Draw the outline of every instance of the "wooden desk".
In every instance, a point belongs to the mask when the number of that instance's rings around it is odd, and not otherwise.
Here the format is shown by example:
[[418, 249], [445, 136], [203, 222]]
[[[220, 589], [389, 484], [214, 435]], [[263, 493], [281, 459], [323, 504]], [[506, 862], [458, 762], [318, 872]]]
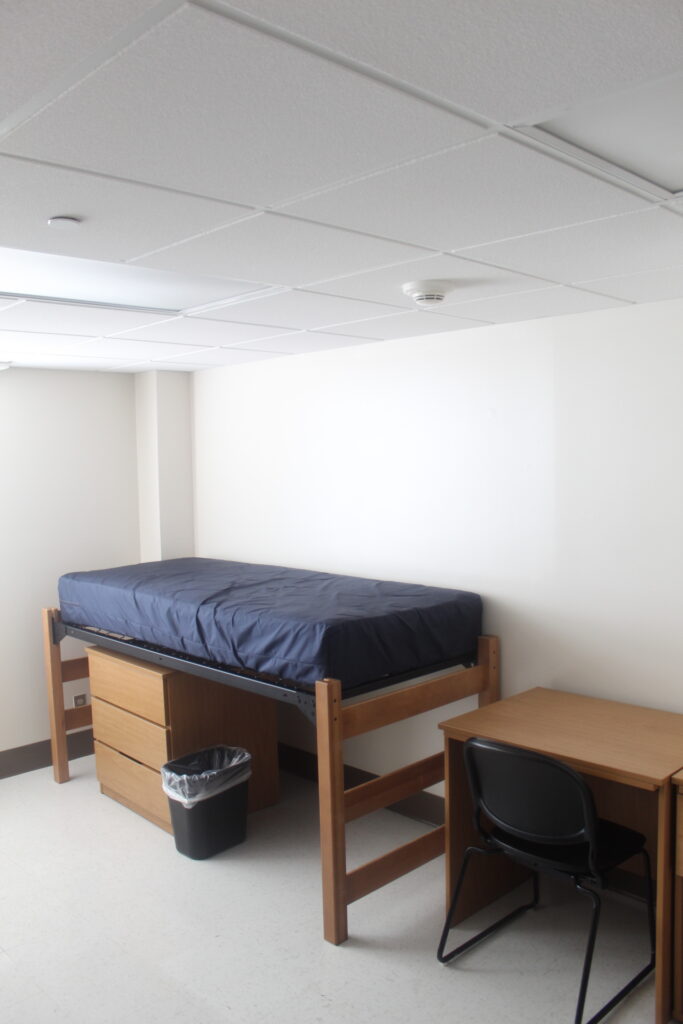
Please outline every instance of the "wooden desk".
[[[461, 748], [462, 742], [474, 736], [506, 742], [562, 759], [581, 772], [619, 790], [620, 786], [635, 794], [633, 806], [641, 821], [651, 808], [654, 836], [647, 836], [656, 871], [656, 936], [657, 962], [655, 976], [655, 1024], [667, 1024], [672, 1012], [673, 844], [673, 777], [683, 763], [683, 715], [545, 689], [536, 688], [442, 723], [446, 749], [446, 843], [447, 899], [449, 902], [465, 848], [474, 837]], [[501, 880], [499, 864], [496, 879], [483, 869], [475, 880], [474, 894], [463, 913], [464, 917], [501, 895], [519, 876]], [[628, 813], [612, 814], [626, 824], [634, 824], [632, 815]], [[618, 810], [627, 809], [628, 801], [620, 798]], [[608, 813], [598, 800], [598, 813]]]

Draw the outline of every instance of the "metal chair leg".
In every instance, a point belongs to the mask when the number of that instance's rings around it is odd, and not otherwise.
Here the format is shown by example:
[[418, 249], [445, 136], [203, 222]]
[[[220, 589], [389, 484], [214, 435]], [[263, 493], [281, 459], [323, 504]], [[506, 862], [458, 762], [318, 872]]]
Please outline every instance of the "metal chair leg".
[[[643, 980], [653, 971], [655, 964], [655, 931], [654, 904], [649, 857], [646, 850], [642, 850], [645, 866], [646, 896], [651, 955], [648, 964], [634, 976], [595, 1014], [584, 1024], [597, 1024]], [[582, 886], [575, 877], [575, 887], [590, 896], [593, 903], [593, 913], [583, 970], [580, 990], [575, 1019], [575, 1024], [581, 1024], [600, 912], [600, 901], [598, 895], [593, 890]]]
[[591, 889], [585, 887], [575, 878], [575, 885], [577, 889], [590, 897], [593, 905], [593, 911], [585, 956], [575, 1017], [575, 1024], [581, 1024], [589, 979], [601, 907], [600, 897]]
[[465, 852], [461, 869], [459, 874], [454, 893], [445, 921], [437, 952], [437, 959], [442, 963], [446, 963], [481, 941], [489, 935], [524, 912], [537, 906], [539, 897], [539, 888], [538, 875], [535, 871], [532, 876], [533, 890], [533, 897], [531, 902], [518, 907], [471, 938], [447, 953], [444, 952], [449, 932], [469, 861], [471, 856], [476, 853], [487, 856], [501, 853], [501, 850], [485, 850], [478, 847], [468, 847]]

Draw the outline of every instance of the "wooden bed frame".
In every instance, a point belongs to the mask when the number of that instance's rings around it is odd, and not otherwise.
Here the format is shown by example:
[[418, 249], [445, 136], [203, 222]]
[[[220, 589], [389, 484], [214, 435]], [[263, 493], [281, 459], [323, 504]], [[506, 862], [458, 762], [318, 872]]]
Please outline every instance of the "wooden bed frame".
[[[477, 694], [480, 707], [499, 699], [499, 645], [497, 637], [481, 636], [478, 642], [477, 662], [473, 667], [451, 669], [404, 687], [374, 694], [357, 702], [343, 704], [341, 681], [327, 678], [316, 683], [315, 692], [324, 933], [325, 940], [337, 945], [348, 938], [348, 905], [445, 852], [445, 829], [443, 825], [353, 870], [347, 872], [345, 824], [444, 780], [444, 756], [442, 751], [350, 789], [344, 789], [343, 741]], [[63, 683], [88, 677], [87, 657], [62, 660], [59, 634], [54, 627], [61, 621], [58, 609], [43, 610], [44, 644], [54, 777], [58, 783], [69, 781], [67, 732], [92, 724], [91, 707], [65, 709]], [[193, 662], [184, 660], [184, 672], [192, 674]], [[133, 656], [145, 658], [136, 648]]]

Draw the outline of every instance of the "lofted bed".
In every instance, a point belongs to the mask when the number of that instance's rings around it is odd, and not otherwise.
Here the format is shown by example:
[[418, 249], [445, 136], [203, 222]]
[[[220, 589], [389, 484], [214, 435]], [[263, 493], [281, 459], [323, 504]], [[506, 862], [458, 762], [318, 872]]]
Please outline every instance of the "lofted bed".
[[445, 778], [442, 751], [352, 788], [344, 788], [343, 741], [476, 694], [482, 706], [499, 698], [499, 651], [497, 638], [481, 635], [481, 597], [470, 592], [212, 559], [188, 558], [69, 574], [59, 579], [60, 608], [44, 609], [43, 620], [54, 773], [58, 783], [69, 779], [66, 733], [91, 722], [90, 708], [64, 709], [63, 683], [89, 674], [87, 658], [62, 659], [61, 643], [68, 635], [93, 645], [100, 651], [227, 686], [236, 691], [294, 705], [316, 725], [323, 903], [324, 937], [336, 945], [348, 938], [348, 905], [444, 852], [444, 827], [438, 827], [360, 867], [347, 872], [345, 824], [433, 785]]

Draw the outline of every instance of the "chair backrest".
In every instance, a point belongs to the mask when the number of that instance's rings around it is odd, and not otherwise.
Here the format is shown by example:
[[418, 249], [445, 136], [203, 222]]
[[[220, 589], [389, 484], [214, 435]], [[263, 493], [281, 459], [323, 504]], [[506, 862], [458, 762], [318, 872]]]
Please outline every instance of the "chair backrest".
[[480, 811], [494, 824], [517, 838], [531, 842], [558, 845], [588, 844], [592, 851], [595, 847], [597, 832], [597, 816], [592, 795], [583, 778], [572, 768], [559, 760], [514, 746], [473, 737], [464, 744], [464, 754], [478, 829], [486, 837], [480, 821]]

